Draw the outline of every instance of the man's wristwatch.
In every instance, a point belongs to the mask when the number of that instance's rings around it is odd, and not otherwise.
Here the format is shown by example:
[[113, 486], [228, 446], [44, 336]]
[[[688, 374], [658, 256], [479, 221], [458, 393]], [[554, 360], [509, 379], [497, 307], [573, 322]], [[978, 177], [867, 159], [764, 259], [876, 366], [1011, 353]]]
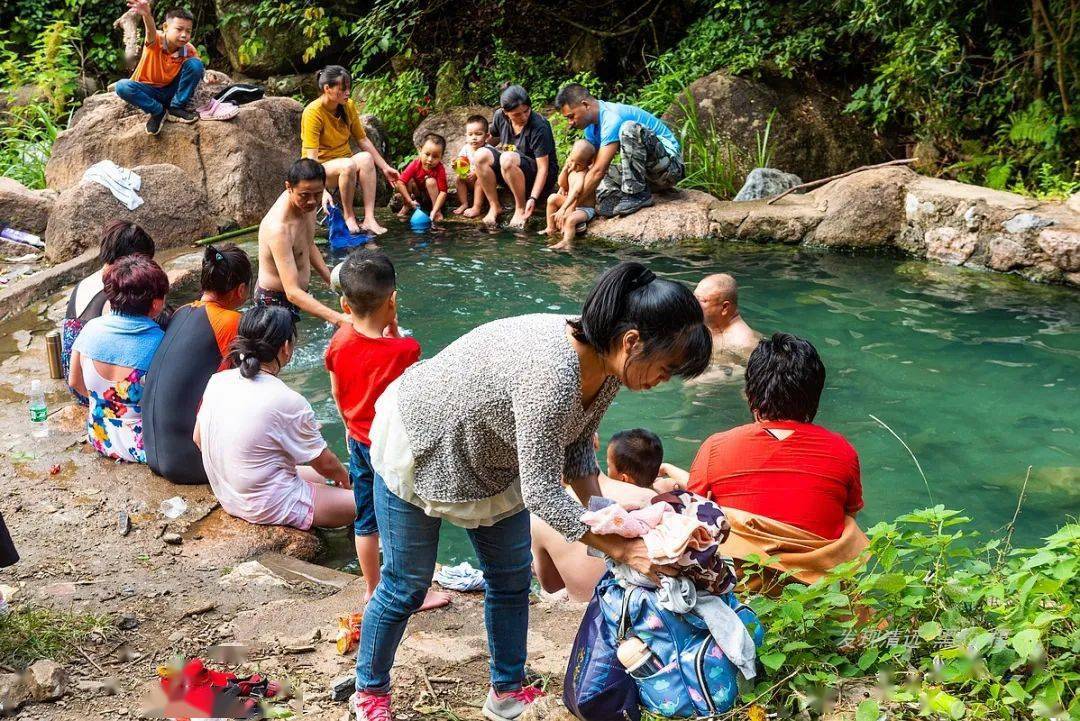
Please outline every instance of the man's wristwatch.
[[529, 196], [529, 200], [533, 201], [534, 203], [538, 201], [538, 198], [535, 196], [531, 196], [533, 195]]

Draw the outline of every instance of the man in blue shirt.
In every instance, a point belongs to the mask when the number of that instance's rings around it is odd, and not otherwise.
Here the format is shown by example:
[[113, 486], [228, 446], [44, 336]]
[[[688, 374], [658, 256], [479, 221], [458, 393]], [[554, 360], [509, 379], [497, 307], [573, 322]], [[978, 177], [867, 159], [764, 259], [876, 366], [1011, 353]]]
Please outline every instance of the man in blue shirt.
[[[596, 99], [580, 84], [572, 83], [563, 87], [556, 96], [555, 105], [573, 128], [584, 131], [584, 137], [598, 149], [597, 156], [586, 176], [582, 193], [596, 192], [598, 214], [605, 217], [624, 216], [653, 204], [652, 191], [671, 190], [684, 176], [684, 167], [680, 143], [671, 130], [659, 118], [636, 106], [606, 102]], [[617, 168], [611, 162], [617, 153], [622, 157]]]

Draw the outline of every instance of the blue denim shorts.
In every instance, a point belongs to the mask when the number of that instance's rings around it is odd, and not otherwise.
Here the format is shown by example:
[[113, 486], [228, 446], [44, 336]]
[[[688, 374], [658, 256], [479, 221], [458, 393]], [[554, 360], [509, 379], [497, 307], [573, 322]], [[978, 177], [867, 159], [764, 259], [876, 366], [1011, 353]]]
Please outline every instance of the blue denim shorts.
[[350, 437], [348, 443], [350, 457], [349, 462], [349, 473], [353, 488], [357, 514], [354, 524], [354, 536], [370, 536], [378, 533], [378, 529], [373, 498], [373, 485], [375, 473], [371, 464], [369, 447]]

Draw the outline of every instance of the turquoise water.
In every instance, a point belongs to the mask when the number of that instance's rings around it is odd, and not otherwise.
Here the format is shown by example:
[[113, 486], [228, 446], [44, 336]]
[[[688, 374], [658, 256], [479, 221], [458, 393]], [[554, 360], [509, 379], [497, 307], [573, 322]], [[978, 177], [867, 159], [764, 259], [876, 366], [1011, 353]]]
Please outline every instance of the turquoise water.
[[[661, 275], [693, 284], [705, 274], [724, 271], [738, 278], [744, 319], [764, 334], [782, 329], [810, 339], [820, 351], [829, 373], [817, 421], [847, 437], [860, 453], [866, 506], [859, 518], [867, 525], [934, 502], [965, 510], [984, 534], [997, 533], [1013, 515], [1028, 465], [1034, 468], [1016, 530], [1019, 542], [1034, 542], [1080, 510], [1080, 295], [1072, 291], [1030, 284], [1017, 279], [890, 258], [845, 255], [802, 248], [722, 244], [708, 252], [675, 255], [584, 247], [571, 255], [546, 252], [540, 239], [459, 227], [422, 236], [395, 229], [380, 243], [397, 265], [402, 326], [414, 332], [427, 358], [476, 325], [496, 318], [534, 312], [575, 313], [597, 274], [622, 258], [640, 259]], [[622, 391], [600, 427], [603, 440], [619, 429], [644, 425], [661, 435], [668, 460], [687, 468], [706, 436], [750, 420], [740, 381], [688, 386], [677, 380], [646, 393]], [[331, 329], [308, 319], [302, 323], [300, 349], [282, 377], [311, 400], [327, 438], [341, 458], [346, 458], [344, 436], [321, 360]], [[445, 529], [439, 560], [448, 562], [473, 556], [463, 531]], [[332, 534], [331, 562], [355, 561], [348, 536]], [[905, 448], [870, 415], [879, 417], [909, 444], [927, 476], [929, 490]], [[324, 302], [337, 303], [320, 280], [313, 289]]]

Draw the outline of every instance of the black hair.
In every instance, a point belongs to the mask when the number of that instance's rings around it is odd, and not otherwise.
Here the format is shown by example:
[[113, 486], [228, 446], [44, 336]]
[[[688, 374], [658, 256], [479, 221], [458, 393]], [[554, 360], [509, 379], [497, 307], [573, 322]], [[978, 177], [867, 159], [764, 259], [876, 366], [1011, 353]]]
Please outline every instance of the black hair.
[[671, 357], [680, 359], [670, 374], [690, 378], [702, 374], [709, 365], [712, 349], [711, 335], [705, 325], [701, 306], [690, 290], [682, 284], [657, 277], [642, 263], [625, 261], [605, 271], [600, 277], [586, 299], [579, 319], [568, 321], [575, 339], [590, 346], [601, 356], [612, 352], [617, 341], [628, 331], [636, 329], [640, 336], [639, 350], [626, 362]]
[[774, 333], [772, 337], [761, 341], [749, 357], [745, 373], [745, 390], [750, 408], [763, 420], [791, 420], [810, 423], [816, 415], [826, 376], [826, 370], [815, 347], [808, 341], [787, 333]]
[[396, 290], [396, 271], [389, 257], [383, 252], [360, 247], [351, 252], [344, 262], [339, 274], [339, 284], [351, 310], [360, 315], [366, 315], [376, 310]]
[[244, 313], [239, 324], [237, 334], [231, 344], [229, 358], [233, 366], [239, 368], [241, 375], [245, 378], [252, 379], [260, 372], [262, 363], [268, 363], [275, 360], [285, 343], [296, 340], [296, 322], [292, 314], [288, 309], [278, 306], [255, 306]]
[[479, 114], [475, 114], [469, 116], [466, 120], [465, 126], [477, 123], [482, 125], [485, 132], [489, 131], [489, 120], [484, 116]]
[[230, 292], [242, 284], [250, 284], [252, 276], [252, 267], [248, 254], [233, 243], [226, 243], [219, 246], [208, 245], [205, 250], [201, 268], [201, 290], [222, 294]]
[[446, 140], [442, 135], [435, 133], [428, 133], [423, 136], [419, 147], [423, 147], [426, 143], [430, 142], [434, 143], [444, 150], [446, 146]]
[[287, 179], [291, 187], [295, 186], [300, 182], [306, 180], [317, 180], [325, 184], [326, 180], [326, 175], [325, 168], [318, 162], [309, 158], [302, 158], [295, 161], [289, 168]]
[[521, 85], [509, 85], [500, 93], [500, 107], [505, 111], [511, 111], [522, 105], [531, 106], [531, 100], [526, 90]]
[[560, 110], [564, 107], [573, 107], [586, 100], [596, 100], [591, 94], [583, 85], [576, 83], [570, 83], [561, 88], [556, 95], [554, 103], [556, 109]]
[[103, 275], [103, 290], [113, 312], [126, 315], [149, 315], [155, 300], [166, 298], [169, 287], [169, 281], [167, 275], [155, 261], [141, 253], [126, 256], [111, 264]]
[[637, 428], [618, 432], [613, 435], [609, 443], [613, 450], [614, 460], [618, 471], [628, 474], [637, 486], [650, 488], [658, 476], [660, 467], [663, 461], [663, 448], [661, 440], [655, 433], [643, 428]]
[[351, 76], [347, 69], [339, 65], [329, 65], [316, 72], [316, 80], [320, 93], [323, 92], [323, 88], [328, 85], [332, 87], [339, 87], [344, 83], [351, 85]]
[[165, 19], [166, 21], [174, 19], [181, 19], [194, 22], [194, 16], [188, 9], [176, 7], [171, 9], [166, 12]]
[[155, 244], [151, 237], [137, 224], [121, 220], [116, 220], [106, 227], [103, 232], [100, 244], [100, 261], [106, 265], [111, 264], [124, 257], [137, 254], [152, 258], [155, 253]]

